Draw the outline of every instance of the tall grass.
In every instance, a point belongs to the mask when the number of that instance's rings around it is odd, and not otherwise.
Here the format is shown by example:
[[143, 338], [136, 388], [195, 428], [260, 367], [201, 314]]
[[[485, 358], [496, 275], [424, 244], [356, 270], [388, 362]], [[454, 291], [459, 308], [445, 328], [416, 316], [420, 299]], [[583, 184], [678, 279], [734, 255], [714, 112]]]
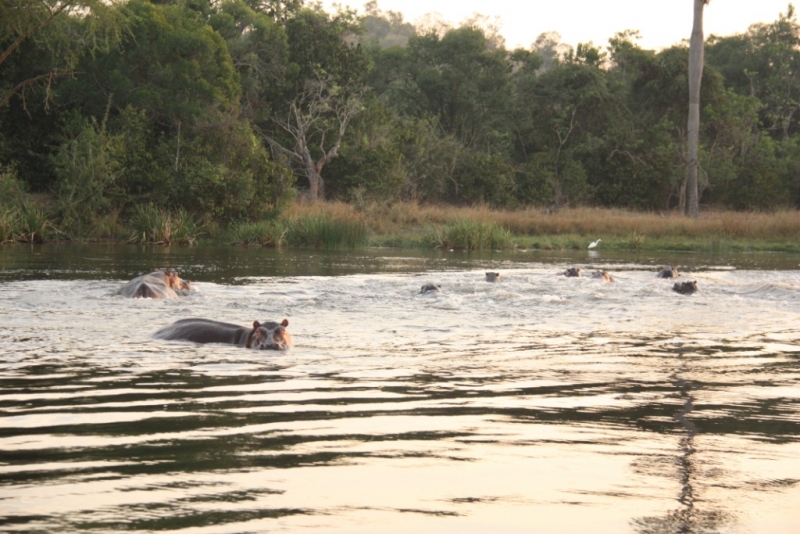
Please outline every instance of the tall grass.
[[441, 227], [436, 225], [433, 230], [433, 241], [436, 246], [442, 248], [464, 249], [469, 250], [500, 249], [508, 248], [512, 245], [512, 241], [510, 232], [495, 222], [460, 220]]
[[357, 217], [334, 217], [323, 213], [316, 215], [297, 216], [286, 220], [286, 240], [292, 246], [332, 249], [345, 248], [361, 248], [368, 245], [368, 227], [364, 220]]
[[44, 243], [49, 237], [58, 231], [44, 209], [32, 203], [27, 203], [19, 207], [10, 207], [0, 208], [0, 243], [11, 243], [15, 242], [32, 243]]
[[[430, 224], [450, 224], [466, 220], [476, 222], [495, 223], [507, 229], [514, 235], [567, 235], [571, 234], [590, 237], [608, 235], [627, 240], [634, 233], [645, 238], [674, 237], [706, 237], [712, 235], [731, 238], [748, 239], [792, 238], [800, 235], [800, 211], [759, 212], [705, 211], [696, 219], [690, 219], [675, 212], [636, 212], [618, 209], [583, 208], [563, 209], [553, 213], [535, 208], [527, 208], [519, 210], [496, 210], [482, 205], [467, 207], [424, 205], [413, 202], [388, 205], [377, 203], [364, 208], [363, 212], [371, 230], [377, 233], [398, 231], [401, 227], [422, 226]], [[340, 211], [344, 209], [341, 204], [335, 208]]]
[[237, 223], [233, 224], [229, 230], [230, 239], [232, 243], [246, 246], [279, 247], [284, 246], [286, 242], [287, 227], [283, 224], [275, 221], [260, 221], [252, 223], [248, 222]]
[[44, 209], [33, 203], [30, 202], [23, 205], [20, 211], [20, 233], [17, 238], [20, 241], [32, 243], [44, 243], [50, 234], [56, 231], [55, 227]]
[[202, 233], [202, 225], [184, 210], [179, 210], [174, 213], [150, 205], [138, 206], [132, 216], [130, 222], [133, 232], [128, 241], [132, 243], [167, 245], [176, 244], [193, 245]]
[[20, 219], [18, 210], [14, 208], [0, 208], [0, 244], [12, 243], [17, 241], [16, 237], [19, 233]]
[[116, 209], [108, 213], [95, 218], [90, 228], [91, 235], [96, 238], [105, 239], [112, 239], [120, 237], [124, 237], [128, 233], [122, 222], [120, 215], [120, 210]]
[[57, 230], [47, 211], [33, 196], [26, 193], [24, 185], [17, 177], [15, 167], [0, 167], [0, 243], [24, 242], [35, 243], [42, 243], [51, 235], [55, 234]]
[[[454, 248], [506, 248], [510, 246], [552, 249], [585, 248], [589, 242], [602, 237], [601, 249], [637, 250], [767, 250], [800, 252], [800, 211], [755, 212], [703, 211], [698, 219], [689, 219], [676, 212], [636, 212], [618, 209], [582, 208], [564, 209], [554, 212], [531, 207], [518, 210], [500, 210], [481, 205], [466, 207], [421, 204], [417, 202], [378, 202], [353, 205], [339, 202], [319, 202], [312, 205], [294, 205], [283, 215], [287, 218], [324, 216], [339, 219], [359, 218], [367, 224], [372, 243], [405, 246], [438, 246]], [[494, 228], [494, 238], [484, 237]], [[290, 238], [289, 245], [295, 244]]]

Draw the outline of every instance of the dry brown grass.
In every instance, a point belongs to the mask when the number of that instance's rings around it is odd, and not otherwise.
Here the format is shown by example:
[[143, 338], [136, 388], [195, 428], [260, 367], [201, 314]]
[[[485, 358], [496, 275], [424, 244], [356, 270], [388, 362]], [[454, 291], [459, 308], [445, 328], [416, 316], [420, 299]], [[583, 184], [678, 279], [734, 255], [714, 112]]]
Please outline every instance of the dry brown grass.
[[628, 238], [632, 235], [655, 238], [675, 237], [679, 238], [782, 239], [800, 239], [800, 211], [779, 211], [774, 213], [718, 211], [703, 212], [697, 220], [692, 220], [674, 212], [668, 213], [637, 212], [615, 209], [580, 208], [564, 209], [554, 213], [535, 208], [510, 211], [492, 209], [485, 206], [460, 207], [439, 205], [427, 205], [411, 202], [388, 204], [373, 203], [358, 209], [353, 205], [340, 202], [321, 202], [313, 205], [296, 204], [283, 215], [288, 218], [322, 213], [339, 219], [362, 219], [368, 224], [371, 231], [380, 235], [413, 231], [432, 225], [451, 224], [461, 221], [469, 221], [499, 224], [515, 235], [539, 236], [544, 235], [615, 236]]

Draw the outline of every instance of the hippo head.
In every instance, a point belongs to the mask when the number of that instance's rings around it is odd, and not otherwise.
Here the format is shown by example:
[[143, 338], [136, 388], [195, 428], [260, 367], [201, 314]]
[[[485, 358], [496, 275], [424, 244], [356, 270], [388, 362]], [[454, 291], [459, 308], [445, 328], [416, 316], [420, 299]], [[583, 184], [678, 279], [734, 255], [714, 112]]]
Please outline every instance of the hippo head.
[[569, 268], [564, 272], [564, 276], [569, 277], [581, 277], [581, 268], [572, 267], [570, 268]]
[[180, 278], [176, 272], [168, 268], [164, 270], [166, 284], [171, 288], [175, 290], [195, 290], [195, 287], [191, 283]]
[[598, 279], [602, 279], [605, 282], [610, 282], [614, 281], [613, 277], [603, 270], [597, 270], [599, 271], [594, 271], [592, 274], [592, 278]]
[[663, 278], [674, 278], [680, 276], [676, 267], [671, 266], [667, 266], [662, 268], [662, 270], [658, 273], [658, 277]]
[[686, 281], [688, 282], [676, 283], [673, 286], [673, 290], [681, 294], [688, 295], [693, 293], [698, 290], [696, 281]]
[[496, 282], [499, 280], [500, 274], [499, 272], [486, 272], [485, 275], [485, 280], [488, 282]]
[[439, 284], [427, 283], [426, 284], [422, 286], [420, 292], [421, 294], [425, 294], [431, 292], [436, 292], [441, 290], [441, 285]]
[[262, 324], [254, 320], [253, 327], [254, 329], [251, 334], [248, 347], [257, 350], [285, 350], [293, 345], [291, 335], [285, 330], [289, 323], [285, 318], [280, 324], [274, 323]]

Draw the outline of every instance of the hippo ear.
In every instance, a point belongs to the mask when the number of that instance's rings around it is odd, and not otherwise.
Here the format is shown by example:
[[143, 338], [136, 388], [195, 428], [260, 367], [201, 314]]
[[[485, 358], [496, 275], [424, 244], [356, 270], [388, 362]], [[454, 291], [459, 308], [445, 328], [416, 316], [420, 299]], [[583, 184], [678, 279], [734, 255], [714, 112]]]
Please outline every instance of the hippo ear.
[[288, 319], [284, 319], [281, 323], [281, 326], [286, 327], [289, 325]]
[[257, 320], [253, 322], [253, 325], [254, 329], [258, 329], [260, 326], [260, 324]]

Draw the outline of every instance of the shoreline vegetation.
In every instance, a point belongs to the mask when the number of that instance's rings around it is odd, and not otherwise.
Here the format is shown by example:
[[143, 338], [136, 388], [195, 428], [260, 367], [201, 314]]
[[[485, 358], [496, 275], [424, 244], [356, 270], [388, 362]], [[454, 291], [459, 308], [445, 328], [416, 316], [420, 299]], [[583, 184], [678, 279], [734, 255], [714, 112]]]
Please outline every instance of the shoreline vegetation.
[[748, 212], [707, 210], [697, 219], [690, 219], [676, 212], [638, 212], [620, 209], [566, 208], [555, 211], [532, 207], [517, 210], [495, 209], [482, 205], [467, 207], [422, 204], [413, 202], [372, 203], [317, 202], [313, 204], [294, 203], [275, 218], [254, 222], [232, 223], [225, 228], [216, 222], [204, 223], [182, 210], [172, 212], [150, 206], [140, 207], [127, 221], [111, 215], [96, 221], [81, 235], [67, 235], [34, 202], [18, 208], [0, 210], [0, 243], [84, 243], [101, 242], [161, 245], [227, 245], [257, 247], [342, 249], [376, 247], [419, 248], [442, 248], [468, 250], [506, 250], [517, 249], [552, 250], [585, 249], [589, 243], [601, 237], [603, 250], [647, 250], [735, 252], [773, 252], [800, 253], [800, 211]]

